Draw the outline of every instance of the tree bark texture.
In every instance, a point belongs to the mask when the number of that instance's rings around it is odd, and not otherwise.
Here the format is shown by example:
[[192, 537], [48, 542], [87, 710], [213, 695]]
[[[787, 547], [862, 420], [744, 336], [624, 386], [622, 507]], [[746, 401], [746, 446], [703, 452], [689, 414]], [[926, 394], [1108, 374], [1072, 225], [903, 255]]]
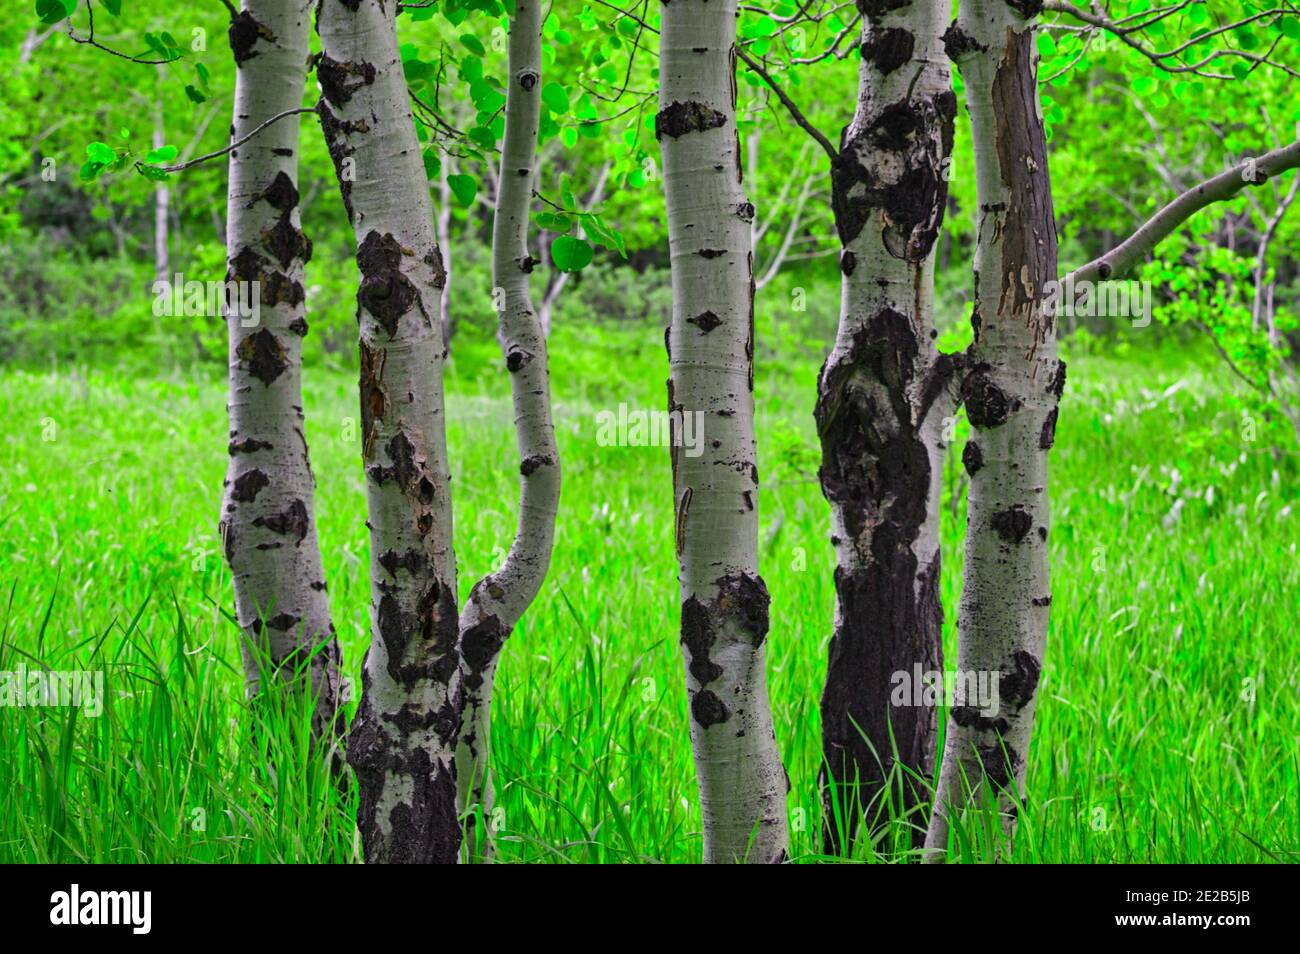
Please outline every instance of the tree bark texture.
[[542, 19], [539, 0], [517, 0], [509, 31], [507, 99], [504, 136], [492, 241], [494, 293], [499, 301], [498, 338], [510, 378], [520, 466], [520, 503], [517, 530], [502, 567], [475, 584], [460, 617], [464, 712], [457, 754], [460, 809], [466, 820], [468, 857], [491, 858], [493, 848], [487, 832], [476, 838], [476, 815], [490, 816], [494, 799], [490, 766], [490, 710], [494, 677], [503, 644], [540, 589], [549, 567], [560, 491], [560, 468], [551, 415], [546, 334], [535, 312], [529, 290], [529, 275], [538, 263], [528, 252], [527, 241], [540, 112]]
[[[342, 732], [340, 655], [330, 615], [314, 516], [314, 482], [304, 430], [301, 385], [301, 344], [306, 332], [303, 279], [313, 246], [300, 229], [297, 183], [299, 124], [295, 118], [275, 123], [230, 154], [227, 223], [227, 282], [257, 282], [261, 289], [258, 322], [229, 309], [229, 460], [221, 513], [221, 535], [233, 578], [247, 684], [253, 695], [272, 670], [288, 678], [301, 673], [316, 698], [313, 730], [317, 738], [336, 739]], [[231, 138], [239, 139], [274, 115], [301, 105], [306, 76], [310, 4], [307, 0], [247, 0], [230, 25], [229, 37], [237, 68]]]
[[822, 447], [821, 488], [832, 508], [832, 542], [836, 551], [836, 610], [821, 708], [823, 741], [824, 851], [836, 855], [852, 844], [862, 814], [884, 820], [881, 798], [892, 788], [897, 813], [911, 812], [928, 797], [938, 734], [934, 706], [890, 704], [895, 675], [942, 669], [939, 526], [945, 419], [956, 413], [959, 359], [936, 351], [933, 306], [934, 251], [945, 209], [956, 103], [941, 40], [950, 5], [940, 0], [860, 0], [863, 22], [857, 108], [832, 165], [833, 206], [841, 245], [842, 298], [837, 338], [820, 376], [815, 415]]
[[668, 398], [670, 415], [700, 414], [703, 453], [690, 457], [679, 446], [681, 420], [677, 421], [672, 457], [683, 643], [693, 748], [702, 810], [705, 862], [777, 863], [788, 858], [787, 779], [776, 745], [766, 683], [764, 645], [769, 629], [769, 595], [757, 567], [758, 490], [752, 393], [754, 340], [751, 222], [755, 213], [743, 190], [740, 146], [735, 116], [736, 0], [677, 0], [662, 7], [660, 50], [660, 109], [655, 121], [663, 162], [673, 286], [673, 315], [667, 338], [671, 373]]
[[454, 756], [461, 711], [456, 575], [442, 385], [443, 361], [440, 296], [445, 279], [427, 183], [398, 52], [395, 29], [396, 4], [379, 0], [321, 0], [317, 27], [322, 45], [316, 70], [322, 93], [319, 117], [356, 238], [359, 287], [361, 431], [370, 527], [371, 643], [363, 669], [363, 696], [349, 736], [348, 758], [359, 782], [358, 822], [367, 862], [456, 862], [459, 847]]
[[974, 331], [962, 392], [973, 432], [962, 458], [970, 477], [963, 591], [959, 608], [958, 673], [989, 673], [999, 678], [998, 714], [990, 715], [959, 690], [950, 714], [936, 803], [925, 846], [937, 860], [946, 847], [950, 819], [986, 793], [996, 797], [1006, 838], [1014, 832], [1017, 805], [1023, 786], [1049, 617], [1048, 536], [1050, 523], [1047, 466], [1066, 369], [1058, 359], [1053, 318], [1043, 300], [1057, 275], [1057, 243], [1048, 170], [1045, 133], [1038, 99], [1034, 18], [1042, 7], [1038, 0], [968, 0], [945, 37], [947, 51], [962, 71], [971, 121], [978, 195]]

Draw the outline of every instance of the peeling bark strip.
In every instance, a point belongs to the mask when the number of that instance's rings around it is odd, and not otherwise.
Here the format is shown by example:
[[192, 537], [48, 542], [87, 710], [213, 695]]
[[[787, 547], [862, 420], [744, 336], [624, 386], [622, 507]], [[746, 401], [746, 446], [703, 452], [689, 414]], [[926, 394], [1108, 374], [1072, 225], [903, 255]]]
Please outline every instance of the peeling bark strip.
[[345, 159], [353, 159], [354, 181], [339, 176], [355, 233], [359, 271], [360, 395], [371, 549], [371, 641], [364, 665], [362, 698], [349, 737], [348, 759], [359, 781], [358, 823], [367, 863], [455, 863], [459, 846], [454, 756], [461, 709], [461, 683], [449, 475], [444, 430], [439, 254], [433, 232], [433, 215], [397, 49], [394, 22], [396, 4], [322, 0], [316, 25], [321, 40], [322, 128], [339, 173]]
[[863, 816], [876, 817], [895, 758], [903, 772], [902, 799], [894, 813], [906, 813], [927, 797], [909, 773], [929, 779], [936, 755], [937, 717], [934, 708], [892, 706], [893, 674], [941, 669], [939, 506], [944, 456], [943, 422], [958, 406], [958, 360], [934, 349], [933, 282], [934, 248], [947, 197], [945, 166], [952, 148], [955, 104], [941, 40], [948, 13], [947, 0], [863, 0], [863, 37], [856, 110], [832, 166], [833, 205], [841, 241], [842, 305], [836, 342], [820, 375], [815, 415], [822, 447], [821, 487], [832, 508], [832, 541], [836, 549], [836, 610], [821, 708], [823, 732], [823, 843], [827, 854], [848, 852]]
[[[311, 245], [299, 228], [296, 152], [300, 125], [295, 118], [274, 123], [231, 155], [229, 163], [227, 281], [260, 282], [260, 326], [245, 329], [238, 315], [228, 315], [229, 459], [219, 527], [232, 573], [248, 693], [256, 694], [269, 674], [297, 681], [316, 696], [312, 733], [333, 750], [343, 734], [341, 659], [323, 585], [323, 569], [314, 521], [314, 482], [302, 429], [301, 338], [293, 329], [305, 324], [302, 283]], [[287, 0], [246, 0], [228, 35], [237, 68], [231, 137], [240, 139], [273, 116], [300, 105], [305, 82], [309, 27], [305, 5]]]
[[682, 613], [681, 627], [690, 709], [690, 726], [704, 827], [704, 861], [712, 863], [784, 861], [788, 855], [787, 780], [776, 745], [766, 685], [764, 641], [768, 628], [768, 595], [757, 569], [757, 478], [752, 394], [753, 300], [751, 229], [738, 210], [750, 207], [741, 185], [739, 144], [735, 124], [734, 52], [737, 0], [675, 0], [663, 6], [660, 45], [661, 109], [655, 124], [662, 151], [672, 269], [673, 315], [669, 331], [670, 356], [669, 409], [703, 413], [704, 451], [698, 458], [672, 452]]
[[498, 339], [510, 378], [521, 475], [518, 527], [502, 567], [475, 584], [459, 621], [466, 706], [457, 751], [458, 801], [467, 826], [466, 857], [490, 859], [494, 850], [487, 831], [477, 834], [477, 815], [490, 816], [494, 802], [490, 765], [490, 704], [495, 673], [502, 645], [537, 594], [549, 568], [561, 482], [559, 460], [551, 417], [546, 336], [530, 299], [528, 278], [533, 262], [526, 245], [540, 114], [542, 19], [539, 0], [517, 0], [509, 26], [508, 69], [515, 82], [509, 83], [493, 239], [493, 286], [503, 290], [499, 316]]
[[1033, 24], [1025, 21], [1042, 7], [1036, 0], [969, 0], [963, 5], [949, 44], [962, 69], [972, 126], [980, 213], [976, 254], [975, 311], [980, 317], [964, 390], [973, 433], [964, 458], [970, 476], [964, 583], [959, 612], [958, 672], [999, 672], [1000, 710], [996, 718], [975, 718], [970, 711], [974, 701], [957, 698], [947, 736], [935, 807], [926, 841], [931, 860], [943, 860], [948, 840], [948, 820], [983, 798], [984, 787], [995, 788], [1007, 839], [1014, 833], [1017, 803], [1023, 789], [1047, 629], [1050, 600], [1047, 543], [1049, 516], [1047, 459], [1054, 433], [1065, 369], [1056, 356], [1055, 328], [1042, 300], [1047, 282], [1056, 278], [1057, 246], [1043, 127], [1038, 101]]

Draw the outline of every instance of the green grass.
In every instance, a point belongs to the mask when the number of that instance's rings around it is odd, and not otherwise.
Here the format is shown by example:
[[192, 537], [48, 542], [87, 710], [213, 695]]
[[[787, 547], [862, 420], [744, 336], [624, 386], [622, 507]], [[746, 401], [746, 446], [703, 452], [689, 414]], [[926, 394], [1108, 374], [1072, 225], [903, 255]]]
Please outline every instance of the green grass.
[[[0, 708], [0, 861], [356, 862], [352, 795], [336, 790], [274, 707], [247, 709], [243, 694], [230, 583], [217, 550], [216, 516], [226, 458], [223, 384], [212, 375], [145, 380], [108, 372], [0, 373], [0, 593], [0, 668], [104, 669], [108, 699], [99, 719], [68, 709]], [[1299, 714], [1293, 663], [1299, 655], [1296, 460], [1243, 441], [1218, 371], [1146, 357], [1073, 361], [1053, 457], [1053, 618], [1015, 860], [1073, 862], [1294, 860], [1300, 848]], [[662, 408], [666, 364], [657, 327], [617, 333], [562, 328], [557, 335], [555, 392], [565, 486], [552, 572], [543, 593], [507, 643], [497, 682], [493, 727], [502, 861], [698, 861], [701, 847], [676, 620], [677, 598], [667, 451], [596, 446], [595, 413], [606, 408]], [[793, 854], [806, 861], [818, 852], [819, 700], [833, 598], [827, 509], [817, 487], [810, 412], [819, 348], [811, 345], [760, 357], [761, 566], [773, 598], [768, 662], [778, 739], [792, 782]], [[353, 679], [367, 641], [366, 511], [355, 431], [355, 376], [313, 368], [307, 384], [308, 433], [318, 482], [318, 518], [335, 621]], [[449, 406], [461, 596], [509, 542], [516, 470], [504, 377], [452, 375]], [[963, 525], [958, 467], [950, 468], [944, 521], [947, 653], [953, 659]], [[990, 854], [978, 817], [959, 831], [957, 856], [977, 860]], [[878, 861], [906, 834], [899, 820], [876, 852], [862, 845], [856, 857]]]

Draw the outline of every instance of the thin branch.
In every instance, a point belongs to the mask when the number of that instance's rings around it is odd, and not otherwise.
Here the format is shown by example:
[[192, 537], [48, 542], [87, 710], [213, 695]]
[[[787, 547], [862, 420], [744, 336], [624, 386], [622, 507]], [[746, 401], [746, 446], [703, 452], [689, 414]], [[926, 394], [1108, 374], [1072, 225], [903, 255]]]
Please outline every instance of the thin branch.
[[70, 39], [79, 44], [88, 45], [117, 57], [142, 65], [163, 65], [171, 63], [174, 59], [147, 59], [118, 51], [103, 44], [95, 39], [95, 30], [92, 0], [87, 0], [86, 6], [88, 17], [88, 34], [85, 38], [77, 36], [72, 25], [71, 19], [68, 20], [67, 33]]
[[[1050, 0], [1044, 6], [1045, 11], [1065, 15], [1113, 35], [1122, 43], [1145, 57], [1157, 68], [1170, 73], [1187, 73], [1219, 80], [1233, 80], [1236, 76], [1205, 70], [1208, 64], [1225, 57], [1243, 58], [1252, 64], [1247, 73], [1264, 64], [1294, 77], [1300, 77], [1300, 72], [1284, 64], [1273, 60], [1272, 56], [1278, 45], [1277, 39], [1263, 56], [1228, 46], [1215, 50], [1193, 63], [1182, 62], [1180, 56], [1219, 36], [1226, 42], [1230, 32], [1257, 21], [1300, 13], [1293, 3], [1250, 14], [1191, 38], [1168, 50], [1153, 49], [1141, 41], [1143, 31], [1191, 5], [1192, 0], [1186, 0], [1176, 5], [1116, 20], [1109, 15], [1100, 4], [1094, 2], [1090, 12], [1063, 0]], [[1143, 18], [1140, 23], [1130, 23], [1139, 16]]]
[[[247, 134], [223, 148], [173, 166], [159, 167], [160, 171], [167, 173], [176, 173], [208, 161], [228, 154], [253, 138], [265, 129], [281, 119], [300, 114], [317, 112], [317, 105], [309, 107], [300, 107], [284, 111], [269, 118], [260, 124]], [[143, 169], [143, 164], [139, 161], [135, 162], [136, 169]]]
[[838, 158], [838, 152], [827, 137], [808, 120], [791, 99], [780, 87], [759, 62], [750, 56], [743, 48], [737, 47], [737, 55], [748, 67], [759, 75], [775, 93], [797, 124], [813, 137], [832, 160]]
[[1209, 338], [1218, 353], [1232, 371], [1244, 382], [1252, 388], [1266, 396], [1273, 396], [1269, 387], [1255, 381], [1245, 374], [1223, 347], [1211, 328], [1200, 319], [1193, 318], [1192, 323], [1203, 331]]
[[1211, 204], [1231, 198], [1248, 185], [1259, 185], [1271, 177], [1300, 166], [1300, 140], [1285, 147], [1271, 151], [1256, 159], [1246, 159], [1228, 170], [1189, 189], [1167, 204], [1118, 246], [1071, 273], [1066, 280], [1076, 282], [1115, 279], [1128, 272], [1139, 259], [1154, 249], [1156, 245], [1197, 212]]

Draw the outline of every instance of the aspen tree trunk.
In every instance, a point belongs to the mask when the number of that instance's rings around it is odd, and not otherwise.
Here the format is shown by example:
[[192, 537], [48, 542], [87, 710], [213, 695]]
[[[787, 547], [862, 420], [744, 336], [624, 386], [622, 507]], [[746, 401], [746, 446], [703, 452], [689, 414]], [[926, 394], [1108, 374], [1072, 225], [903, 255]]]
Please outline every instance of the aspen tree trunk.
[[[304, 430], [301, 388], [301, 342], [306, 333], [303, 280], [312, 245], [300, 229], [297, 181], [299, 124], [295, 118], [274, 123], [230, 155], [227, 221], [227, 282], [259, 283], [260, 305], [257, 320], [228, 307], [229, 355], [229, 461], [221, 513], [221, 534], [233, 577], [248, 690], [255, 695], [269, 665], [288, 677], [305, 668], [316, 703], [313, 729], [317, 737], [337, 738], [342, 732], [340, 656], [331, 621], [314, 516], [314, 482]], [[272, 116], [301, 105], [306, 75], [310, 6], [309, 0], [246, 0], [228, 33], [237, 68], [231, 139], [241, 138]], [[247, 292], [234, 300], [253, 301]]]
[[444, 428], [440, 294], [444, 278], [428, 187], [397, 49], [394, 3], [377, 0], [320, 0], [317, 28], [322, 43], [316, 71], [322, 92], [319, 117], [358, 244], [361, 425], [371, 544], [371, 643], [363, 669], [363, 695], [349, 736], [348, 757], [359, 782], [358, 822], [367, 863], [455, 863], [461, 838], [456, 813], [454, 754], [461, 706], [456, 585], [449, 475]]
[[440, 298], [443, 343], [445, 349], [449, 352], [454, 327], [451, 317], [451, 294], [455, 271], [451, 241], [452, 214], [451, 209], [452, 197], [448, 181], [450, 157], [445, 155], [440, 163], [438, 182], [438, 200], [439, 204], [436, 221], [436, 235], [443, 257], [445, 278]]
[[493, 793], [489, 759], [491, 694], [500, 651], [512, 629], [537, 594], [549, 567], [561, 479], [551, 417], [546, 336], [532, 306], [528, 278], [537, 262], [528, 254], [527, 239], [540, 111], [542, 19], [539, 0], [517, 0], [509, 26], [508, 85], [503, 146], [492, 241], [494, 295], [499, 296], [499, 340], [510, 377], [520, 465], [520, 504], [517, 531], [502, 567], [475, 584], [460, 618], [461, 667], [464, 687], [464, 712], [457, 754], [459, 807], [466, 820], [466, 856], [491, 859], [492, 845], [488, 831], [476, 837], [476, 817], [480, 812], [491, 826]]
[[[769, 626], [769, 595], [757, 567], [758, 486], [752, 394], [754, 336], [751, 222], [755, 213], [741, 186], [741, 154], [735, 115], [736, 0], [676, 0], [663, 6], [660, 57], [661, 94], [655, 130], [662, 150], [672, 271], [673, 313], [668, 339], [671, 373], [667, 403], [676, 420], [672, 460], [681, 597], [681, 638], [684, 649], [692, 737], [704, 828], [704, 861], [712, 863], [778, 863], [788, 858], [786, 799], [789, 784], [776, 745], [765, 677], [764, 644]], [[699, 415], [702, 454], [692, 457], [679, 445], [682, 415]]]
[[[939, 527], [945, 420], [956, 413], [959, 360], [936, 351], [933, 306], [934, 249], [944, 214], [956, 103], [941, 39], [950, 7], [946, 0], [861, 0], [863, 27], [857, 108], [832, 165], [832, 201], [841, 243], [842, 300], [837, 340], [822, 370], [815, 413], [822, 445], [821, 487], [832, 508], [832, 542], [837, 552], [835, 620], [822, 706], [825, 852], [835, 854], [851, 845], [861, 813], [879, 813], [888, 775], [897, 767], [900, 776], [890, 784], [898, 813], [909, 812], [928, 795], [937, 735], [936, 709], [923, 702], [915, 675], [942, 669]], [[893, 688], [900, 673], [913, 692], [908, 705], [892, 705]]]
[[971, 121], [979, 203], [973, 341], [963, 394], [973, 433], [962, 458], [970, 477], [964, 583], [959, 612], [958, 673], [993, 673], [1000, 679], [996, 714], [964, 693], [961, 678], [949, 722], [938, 793], [926, 844], [932, 860], [941, 860], [947, 844], [948, 821], [985, 793], [996, 796], [1006, 837], [1014, 833], [1017, 798], [1022, 795], [1050, 605], [1047, 545], [1049, 522], [1047, 457], [1052, 444], [1066, 368], [1057, 358], [1054, 324], [1043, 298], [1057, 275], [1057, 244], [1047, 164], [1045, 133], [1038, 102], [1034, 18], [1041, 9], [1039, 0], [967, 0], [944, 40], [949, 54], [962, 70]]
[[[171, 272], [169, 250], [170, 190], [164, 181], [155, 184], [154, 195], [154, 247], [155, 279], [159, 281], [171, 281]], [[165, 132], [162, 94], [160, 90], [155, 108], [154, 124], [152, 136], [152, 147], [157, 150], [165, 145]], [[163, 68], [159, 67], [160, 75]]]

